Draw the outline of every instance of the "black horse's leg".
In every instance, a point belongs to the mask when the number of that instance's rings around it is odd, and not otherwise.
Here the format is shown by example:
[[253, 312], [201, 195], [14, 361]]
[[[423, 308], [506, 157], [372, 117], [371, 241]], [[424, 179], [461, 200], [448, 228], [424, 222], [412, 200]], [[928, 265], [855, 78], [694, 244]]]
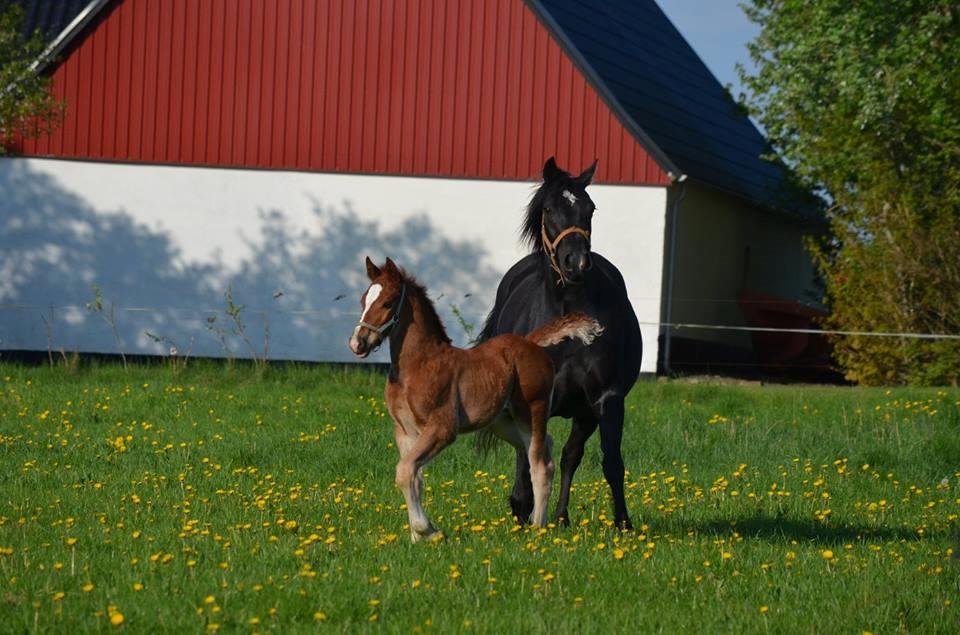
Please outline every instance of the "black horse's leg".
[[624, 401], [622, 396], [606, 398], [602, 404], [600, 425], [601, 445], [603, 456], [602, 464], [604, 475], [611, 489], [614, 506], [614, 518], [616, 526], [621, 529], [632, 530], [632, 525], [627, 512], [624, 493], [624, 474], [625, 470], [621, 452], [624, 418]]
[[510, 499], [511, 511], [520, 525], [528, 523], [534, 504], [533, 489], [530, 474], [530, 468], [526, 450], [522, 448], [516, 448], [516, 476], [513, 490]]
[[596, 418], [591, 417], [587, 418], [573, 418], [571, 433], [562, 451], [561, 464], [561, 483], [559, 497], [554, 517], [555, 522], [564, 526], [569, 526], [568, 504], [571, 486], [574, 474], [578, 468], [583, 457], [585, 443], [596, 429], [598, 424]]

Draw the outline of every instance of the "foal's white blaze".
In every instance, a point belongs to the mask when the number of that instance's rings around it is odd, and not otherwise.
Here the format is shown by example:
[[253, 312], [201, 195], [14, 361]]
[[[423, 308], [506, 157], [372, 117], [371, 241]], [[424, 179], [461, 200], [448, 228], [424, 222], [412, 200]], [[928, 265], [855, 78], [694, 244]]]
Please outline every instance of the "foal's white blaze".
[[[377, 283], [370, 286], [366, 294], [365, 302], [363, 312], [360, 319], [360, 323], [364, 321], [369, 310], [382, 291], [382, 285]], [[354, 335], [358, 333], [361, 327], [359, 322], [355, 328]]]
[[562, 196], [567, 199], [572, 206], [576, 203], [578, 199], [574, 194], [567, 190], [562, 190]]

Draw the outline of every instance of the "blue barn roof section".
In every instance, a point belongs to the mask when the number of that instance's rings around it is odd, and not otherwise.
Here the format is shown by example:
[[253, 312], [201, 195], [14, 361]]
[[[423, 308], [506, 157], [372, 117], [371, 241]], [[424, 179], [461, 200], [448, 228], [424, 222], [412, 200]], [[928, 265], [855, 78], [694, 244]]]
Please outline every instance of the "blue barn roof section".
[[11, 4], [19, 4], [24, 11], [24, 20], [21, 30], [24, 37], [28, 37], [39, 30], [48, 47], [38, 62], [42, 65], [56, 58], [70, 42], [97, 14], [110, 0], [0, 0], [0, 10], [5, 11]]
[[25, 17], [22, 32], [28, 35], [39, 29], [48, 44], [54, 40], [91, 4], [91, 0], [0, 0], [0, 9], [4, 10], [12, 4], [18, 4], [24, 9]]
[[653, 0], [606, 0], [591, 3], [580, 0], [526, 0], [616, 112], [629, 118], [628, 127], [672, 176], [684, 175], [768, 208], [809, 218], [808, 206], [787, 195], [787, 179], [783, 168], [760, 157], [771, 151], [767, 141]]

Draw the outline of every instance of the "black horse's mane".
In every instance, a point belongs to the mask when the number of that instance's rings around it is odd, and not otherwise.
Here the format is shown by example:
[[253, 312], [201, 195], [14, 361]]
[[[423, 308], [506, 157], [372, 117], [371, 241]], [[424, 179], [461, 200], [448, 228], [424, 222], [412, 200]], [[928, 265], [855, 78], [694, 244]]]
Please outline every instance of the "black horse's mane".
[[432, 324], [438, 334], [443, 341], [448, 344], [452, 343], [441, 320], [433, 302], [429, 296], [426, 287], [417, 281], [415, 277], [403, 270], [400, 271], [403, 282], [407, 285], [407, 293], [411, 295], [417, 295], [422, 301], [422, 305], [425, 315], [426, 320]]
[[543, 182], [534, 193], [526, 209], [524, 220], [520, 230], [520, 234], [521, 240], [527, 244], [531, 252], [543, 251], [543, 244], [541, 231], [543, 210], [543, 205], [551, 187], [555, 187], [554, 183]]

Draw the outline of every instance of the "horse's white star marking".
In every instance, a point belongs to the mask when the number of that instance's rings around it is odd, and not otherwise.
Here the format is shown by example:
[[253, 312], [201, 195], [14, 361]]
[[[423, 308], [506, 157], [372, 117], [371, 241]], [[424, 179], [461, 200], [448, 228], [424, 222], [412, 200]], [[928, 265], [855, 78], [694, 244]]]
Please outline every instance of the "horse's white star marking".
[[561, 195], [569, 201], [572, 206], [577, 202], [577, 198], [574, 194], [567, 190], [563, 190]]

